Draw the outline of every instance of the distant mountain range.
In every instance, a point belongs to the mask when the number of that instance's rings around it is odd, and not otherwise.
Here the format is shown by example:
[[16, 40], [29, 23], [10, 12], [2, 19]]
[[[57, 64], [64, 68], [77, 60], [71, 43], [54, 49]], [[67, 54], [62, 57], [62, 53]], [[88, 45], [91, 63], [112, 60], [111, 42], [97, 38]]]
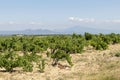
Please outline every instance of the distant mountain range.
[[120, 31], [118, 30], [114, 30], [104, 29], [100, 29], [87, 27], [78, 26], [74, 26], [74, 27], [67, 28], [59, 31], [64, 34], [70, 34], [74, 33], [83, 34], [86, 32], [92, 33], [95, 34], [102, 33], [106, 34], [111, 33], [120, 33]]
[[43, 29], [39, 29], [33, 30], [29, 29], [21, 31], [0, 31], [0, 35], [11, 35], [18, 34], [31, 35], [40, 35], [53, 34], [72, 34], [73, 33], [84, 34], [86, 32], [93, 33], [97, 34], [95, 33], [113, 33], [111, 32], [115, 33], [119, 33], [119, 31], [112, 30], [98, 29], [86, 27], [75, 26], [73, 27], [68, 28], [61, 30], [56, 30], [52, 31], [54, 30]]
[[114, 32], [115, 33], [119, 31], [110, 30], [104, 29], [99, 29], [87, 27], [73, 26], [75, 27], [71, 27], [63, 30], [63, 33], [69, 33], [67, 34], [72, 33], [85, 34], [83, 33], [87, 32], [95, 34], [96, 32], [96, 34], [99, 33], [109, 33]]
[[19, 31], [0, 31], [0, 35], [13, 35], [17, 34], [30, 35], [38, 35], [51, 34], [56, 34], [58, 33], [50, 30], [44, 29], [38, 29], [34, 30], [28, 29], [27, 30]]

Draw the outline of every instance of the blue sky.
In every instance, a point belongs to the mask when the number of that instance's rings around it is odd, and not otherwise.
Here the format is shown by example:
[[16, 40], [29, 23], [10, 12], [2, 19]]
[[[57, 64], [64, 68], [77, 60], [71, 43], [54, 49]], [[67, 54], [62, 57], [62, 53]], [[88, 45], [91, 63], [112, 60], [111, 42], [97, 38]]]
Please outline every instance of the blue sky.
[[0, 0], [0, 30], [15, 30], [34, 29], [52, 29], [50, 30], [67, 28], [74, 26], [81, 26], [102, 29], [111, 29], [120, 30], [120, 0]]

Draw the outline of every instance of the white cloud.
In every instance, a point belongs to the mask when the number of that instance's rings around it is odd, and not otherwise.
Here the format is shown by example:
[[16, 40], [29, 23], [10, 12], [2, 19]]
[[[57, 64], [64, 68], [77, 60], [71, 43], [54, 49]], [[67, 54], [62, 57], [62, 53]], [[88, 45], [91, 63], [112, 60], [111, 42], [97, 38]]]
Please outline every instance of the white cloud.
[[1, 25], [4, 23], [0, 22], [0, 26]]
[[73, 17], [69, 17], [69, 20], [72, 21], [76, 22], [89, 23], [100, 23], [98, 24], [105, 23], [113, 23], [117, 24], [120, 23], [120, 19], [107, 20], [103, 20], [105, 19], [101, 20], [93, 18], [83, 18]]
[[0, 25], [11, 25], [18, 24], [16, 22], [12, 21], [8, 21], [6, 22], [0, 22]]
[[76, 19], [73, 17], [69, 17], [69, 20], [73, 20], [72, 21]]
[[117, 20], [106, 20], [103, 22], [110, 23], [120, 23], [120, 19], [115, 19]]
[[42, 23], [40, 22], [35, 22], [33, 21], [28, 24], [35, 25], [42, 25]]
[[34, 22], [29, 23], [32, 25], [37, 24]]
[[34, 21], [30, 22], [19, 22], [11, 21], [7, 21], [5, 22], [0, 22], [0, 25], [43, 25], [43, 23]]
[[120, 20], [112, 20], [112, 22], [116, 23], [120, 23]]
[[4, 22], [0, 22], [0, 25], [4, 25], [5, 23]]
[[91, 23], [97, 21], [93, 18], [83, 18], [73, 17], [69, 17], [69, 20], [74, 21], [87, 23]]
[[15, 24], [17, 24], [13, 21], [9, 21], [8, 24], [12, 25]]

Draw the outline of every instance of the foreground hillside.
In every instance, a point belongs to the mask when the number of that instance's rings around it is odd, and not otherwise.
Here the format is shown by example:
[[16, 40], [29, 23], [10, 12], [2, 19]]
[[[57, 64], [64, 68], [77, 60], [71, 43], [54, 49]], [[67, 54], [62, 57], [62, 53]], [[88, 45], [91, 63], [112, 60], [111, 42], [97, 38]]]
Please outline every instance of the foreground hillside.
[[46, 67], [45, 68], [44, 73], [40, 73], [36, 68], [35, 64], [32, 72], [27, 72], [19, 71], [19, 67], [17, 71], [17, 68], [16, 67], [16, 71], [12, 72], [13, 73], [7, 72], [5, 72], [4, 69], [1, 68], [0, 71], [0, 80], [120, 80], [120, 53], [117, 52], [120, 52], [120, 44], [116, 44], [112, 45], [109, 45], [108, 49], [106, 50], [101, 51], [97, 51], [93, 49], [90, 47], [85, 48], [83, 53], [81, 54], [71, 54], [72, 58], [72, 61], [74, 65], [71, 67], [68, 66], [64, 67], [64, 65], [68, 65], [68, 63], [63, 61], [58, 62], [62, 64], [63, 65], [58, 65], [54, 67], [51, 64], [51, 60], [49, 59], [47, 59]]

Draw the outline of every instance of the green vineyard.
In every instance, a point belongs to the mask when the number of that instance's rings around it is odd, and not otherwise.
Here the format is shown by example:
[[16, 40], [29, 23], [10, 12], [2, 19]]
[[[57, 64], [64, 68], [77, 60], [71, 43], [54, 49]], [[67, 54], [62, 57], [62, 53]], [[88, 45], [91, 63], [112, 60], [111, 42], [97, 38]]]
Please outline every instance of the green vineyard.
[[[44, 72], [47, 60], [44, 57], [45, 55], [50, 59], [52, 60], [51, 64], [53, 67], [57, 65], [61, 60], [68, 61], [66, 62], [70, 65], [67, 65], [71, 67], [75, 64], [72, 63], [72, 59], [70, 54], [82, 54], [83, 51], [84, 53], [84, 48], [90, 46], [91, 46], [96, 50], [106, 50], [110, 44], [116, 44], [120, 43], [120, 34], [113, 34], [115, 33], [107, 34], [95, 34], [85, 33], [84, 35], [76, 34], [75, 33], [71, 35], [58, 35], [40, 36], [16, 36], [18, 35], [10, 36], [0, 36], [0, 67], [6, 69], [4, 70], [8, 72], [12, 72], [18, 67], [23, 69], [21, 70], [28, 72], [32, 72], [33, 70], [34, 63], [38, 64], [37, 65], [37, 69], [41, 72]], [[116, 56], [120, 56], [119, 54], [116, 54]], [[18, 54], [19, 51], [22, 52]]]

